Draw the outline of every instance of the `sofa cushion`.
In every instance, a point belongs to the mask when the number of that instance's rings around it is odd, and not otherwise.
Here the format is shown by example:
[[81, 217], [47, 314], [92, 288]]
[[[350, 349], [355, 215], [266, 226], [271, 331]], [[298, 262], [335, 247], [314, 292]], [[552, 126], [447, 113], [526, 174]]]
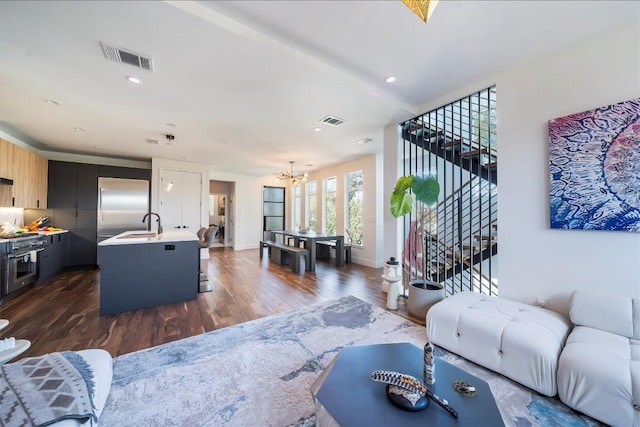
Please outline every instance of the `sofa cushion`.
[[449, 297], [433, 306], [427, 314], [427, 333], [432, 342], [469, 360], [506, 376], [545, 395], [552, 396], [557, 393], [557, 362], [570, 328], [568, 320], [555, 312], [513, 301], [472, 292], [462, 292]]
[[568, 406], [613, 426], [640, 426], [640, 341], [590, 327], [576, 326], [568, 338], [559, 360], [558, 371], [558, 393], [561, 400]]
[[598, 293], [581, 290], [576, 290], [571, 294], [570, 309], [570, 319], [575, 325], [591, 327], [629, 338], [640, 339], [640, 299], [633, 299], [629, 297], [607, 293]]

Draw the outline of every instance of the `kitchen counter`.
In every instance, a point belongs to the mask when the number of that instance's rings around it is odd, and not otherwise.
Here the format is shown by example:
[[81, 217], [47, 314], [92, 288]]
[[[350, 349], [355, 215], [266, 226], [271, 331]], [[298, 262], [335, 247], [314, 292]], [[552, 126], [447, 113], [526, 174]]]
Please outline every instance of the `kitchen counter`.
[[[49, 232], [42, 231], [38, 231], [39, 236], [40, 235], [46, 235], [46, 236], [59, 234], [68, 232], [68, 230], [61, 230], [59, 231], [47, 231]], [[4, 238], [0, 237], [0, 243], [3, 243], [11, 241], [15, 239], [16, 238]], [[29, 236], [29, 234], [25, 234], [25, 236]], [[30, 232], [26, 232], [24, 233], [28, 233]]]
[[55, 235], [70, 232], [67, 230], [60, 230], [56, 231], [38, 231], [38, 234], [43, 235], [47, 235], [47, 236], [51, 235]]
[[197, 242], [198, 240], [197, 236], [191, 231], [183, 229], [169, 229], [158, 235], [154, 232], [149, 232], [140, 230], [132, 231], [127, 231], [98, 243], [98, 246], [105, 246], [124, 245], [137, 244], [160, 243], [183, 242], [193, 241]]
[[196, 299], [199, 288], [199, 247], [197, 235], [187, 230], [179, 229], [170, 229], [159, 235], [141, 230], [125, 232], [98, 243], [100, 262], [100, 314], [105, 315]]

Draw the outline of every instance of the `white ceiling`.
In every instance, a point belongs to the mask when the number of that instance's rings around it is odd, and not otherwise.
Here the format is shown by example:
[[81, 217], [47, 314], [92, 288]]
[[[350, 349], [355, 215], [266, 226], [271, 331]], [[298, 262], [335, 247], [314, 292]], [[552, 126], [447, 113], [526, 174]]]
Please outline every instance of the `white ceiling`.
[[[286, 170], [289, 160], [296, 161], [295, 173], [313, 170], [382, 150], [382, 127], [422, 113], [421, 106], [458, 88], [492, 76], [501, 71], [640, 18], [636, 1], [440, 1], [429, 23], [425, 24], [399, 1], [138, 1], [54, 2], [0, 1], [0, 130], [44, 150], [148, 160], [157, 157], [205, 163], [219, 171], [260, 175]], [[154, 72], [106, 60], [99, 45], [101, 41], [152, 57]], [[331, 127], [318, 122], [328, 114], [346, 120], [340, 127]], [[125, 79], [133, 74], [144, 81], [138, 87]], [[383, 80], [391, 74], [398, 78], [391, 86]], [[167, 145], [167, 133], [176, 135], [172, 145]], [[158, 146], [145, 143], [147, 138], [159, 140]], [[368, 144], [355, 143], [364, 138], [374, 140]], [[56, 100], [60, 106], [45, 103], [45, 99]]]

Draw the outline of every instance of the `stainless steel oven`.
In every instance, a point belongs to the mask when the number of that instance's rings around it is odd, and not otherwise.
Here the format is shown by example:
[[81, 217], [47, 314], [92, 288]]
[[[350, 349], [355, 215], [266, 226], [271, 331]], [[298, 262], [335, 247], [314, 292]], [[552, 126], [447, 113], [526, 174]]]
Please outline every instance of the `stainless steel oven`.
[[2, 280], [0, 289], [2, 297], [18, 289], [35, 282], [37, 278], [37, 265], [39, 252], [45, 249], [47, 242], [46, 236], [35, 234], [29, 234], [11, 238], [6, 245], [2, 255], [2, 274], [0, 275]]

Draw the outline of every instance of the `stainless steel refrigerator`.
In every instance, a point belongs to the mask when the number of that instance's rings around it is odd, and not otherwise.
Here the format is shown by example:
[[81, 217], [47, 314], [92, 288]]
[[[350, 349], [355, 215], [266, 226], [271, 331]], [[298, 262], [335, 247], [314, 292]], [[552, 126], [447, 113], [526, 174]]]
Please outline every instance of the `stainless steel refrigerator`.
[[123, 232], [131, 230], [146, 230], [149, 223], [142, 223], [143, 216], [149, 212], [149, 181], [136, 179], [105, 178], [98, 177], [98, 196], [97, 241], [100, 242]]

